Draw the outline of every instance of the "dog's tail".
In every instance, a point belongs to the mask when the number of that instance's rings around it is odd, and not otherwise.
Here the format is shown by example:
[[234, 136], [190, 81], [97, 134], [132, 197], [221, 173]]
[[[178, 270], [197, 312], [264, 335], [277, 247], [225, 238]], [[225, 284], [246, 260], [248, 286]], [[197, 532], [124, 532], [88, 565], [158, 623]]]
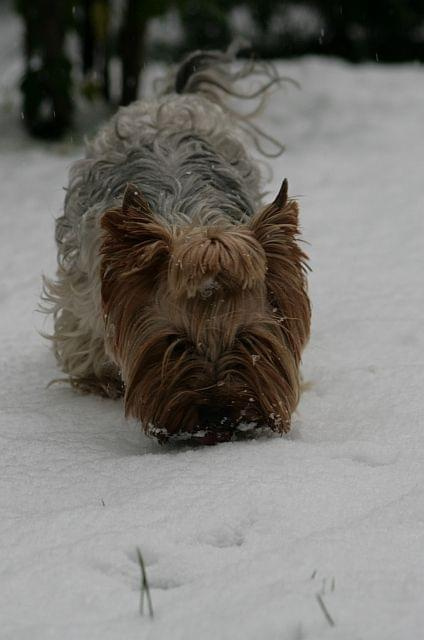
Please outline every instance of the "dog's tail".
[[[234, 41], [226, 51], [206, 51], [198, 50], [185, 57], [176, 69], [165, 81], [161, 93], [174, 93], [183, 94], [192, 93], [201, 94], [213, 102], [218, 104], [238, 120], [239, 125], [252, 139], [258, 150], [264, 155], [270, 157], [276, 157], [284, 151], [284, 147], [278, 140], [264, 132], [252, 121], [262, 108], [269, 94], [270, 90], [284, 82], [289, 82], [297, 86], [296, 82], [289, 78], [280, 76], [272, 63], [250, 59], [236, 66], [235, 62], [238, 54], [246, 49], [246, 43], [239, 41]], [[230, 105], [231, 98], [246, 100], [256, 100], [254, 108], [246, 114]], [[247, 87], [247, 79], [253, 80], [256, 86], [252, 88]]]

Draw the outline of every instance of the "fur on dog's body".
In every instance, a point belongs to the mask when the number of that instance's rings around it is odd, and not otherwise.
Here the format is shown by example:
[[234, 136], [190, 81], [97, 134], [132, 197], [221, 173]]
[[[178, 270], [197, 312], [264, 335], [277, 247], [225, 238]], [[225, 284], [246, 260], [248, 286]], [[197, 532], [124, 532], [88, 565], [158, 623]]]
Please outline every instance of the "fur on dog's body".
[[305, 279], [305, 257], [294, 240], [298, 232], [296, 203], [287, 199], [286, 183], [272, 205], [262, 212], [259, 169], [246, 152], [240, 121], [200, 88], [209, 79], [202, 64], [198, 72], [188, 64], [177, 73], [180, 91], [189, 83], [194, 94], [167, 94], [153, 101], [138, 101], [120, 110], [88, 146], [86, 157], [72, 166], [63, 215], [56, 223], [59, 268], [56, 282], [46, 281], [45, 293], [55, 316], [54, 348], [60, 365], [74, 387], [112, 397], [125, 394], [126, 411], [142, 420], [145, 430], [165, 440], [169, 435], [220, 432], [219, 421], [226, 440], [236, 425], [260, 423], [280, 431], [287, 430], [299, 395], [299, 364], [301, 352], [309, 333], [310, 311]]

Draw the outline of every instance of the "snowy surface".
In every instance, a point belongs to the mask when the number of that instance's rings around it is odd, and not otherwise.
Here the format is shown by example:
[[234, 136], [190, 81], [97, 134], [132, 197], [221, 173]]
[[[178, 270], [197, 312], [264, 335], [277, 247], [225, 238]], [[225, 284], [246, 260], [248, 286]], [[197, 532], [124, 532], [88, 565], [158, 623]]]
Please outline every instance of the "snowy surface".
[[[83, 152], [77, 144], [41, 145], [27, 139], [12, 108], [16, 96], [11, 87], [19, 69], [16, 20], [3, 19], [0, 37], [0, 248], [1, 351], [0, 448], [0, 637], [15, 640], [307, 640], [419, 640], [424, 626], [423, 371], [424, 322], [423, 275], [424, 214], [423, 207], [424, 74], [421, 66], [350, 66], [339, 62], [310, 59], [282, 64], [280, 69], [302, 83], [301, 92], [291, 88], [273, 97], [264, 125], [287, 143], [287, 153], [275, 163], [270, 188], [274, 193], [283, 175], [289, 178], [292, 193], [300, 196], [304, 232], [314, 270], [309, 281], [314, 310], [313, 335], [304, 360], [304, 373], [311, 387], [303, 396], [290, 436], [197, 449], [161, 447], [141, 435], [136, 424], [123, 419], [121, 403], [76, 395], [66, 386], [45, 387], [59, 373], [47, 344], [38, 334], [44, 320], [36, 312], [42, 272], [54, 272], [53, 218], [60, 212], [69, 164]], [[155, 616], [153, 620], [138, 614], [140, 573], [135, 548], [140, 547], [146, 563]], [[336, 625], [331, 627], [316, 600], [319, 593]]]

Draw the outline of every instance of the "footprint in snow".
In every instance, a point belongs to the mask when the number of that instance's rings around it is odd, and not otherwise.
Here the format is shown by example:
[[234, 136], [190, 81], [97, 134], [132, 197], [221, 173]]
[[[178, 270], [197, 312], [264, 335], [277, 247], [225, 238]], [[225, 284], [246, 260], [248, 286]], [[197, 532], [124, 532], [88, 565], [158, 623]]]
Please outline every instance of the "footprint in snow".
[[334, 458], [348, 458], [355, 462], [372, 467], [377, 467], [390, 465], [395, 463], [400, 453], [394, 447], [377, 444], [369, 442], [349, 442], [337, 447], [332, 456]]

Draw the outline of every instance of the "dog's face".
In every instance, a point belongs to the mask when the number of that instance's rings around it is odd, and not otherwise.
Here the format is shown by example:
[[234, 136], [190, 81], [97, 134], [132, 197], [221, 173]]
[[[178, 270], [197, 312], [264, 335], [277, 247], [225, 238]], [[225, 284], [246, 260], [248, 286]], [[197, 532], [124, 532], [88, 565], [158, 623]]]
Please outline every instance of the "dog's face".
[[302, 349], [309, 335], [310, 309], [305, 280], [305, 256], [297, 244], [298, 224], [297, 203], [287, 199], [287, 184], [285, 180], [276, 200], [260, 212], [246, 225], [171, 227], [152, 212], [139, 190], [131, 185], [127, 188], [122, 207], [105, 212], [102, 219], [104, 238], [102, 250], [102, 292], [108, 353], [121, 369], [125, 387], [125, 412], [140, 419], [146, 431], [163, 441], [171, 437], [189, 438], [206, 443], [230, 440], [234, 434], [265, 426], [280, 432], [288, 430], [291, 416], [299, 398], [299, 363]]

